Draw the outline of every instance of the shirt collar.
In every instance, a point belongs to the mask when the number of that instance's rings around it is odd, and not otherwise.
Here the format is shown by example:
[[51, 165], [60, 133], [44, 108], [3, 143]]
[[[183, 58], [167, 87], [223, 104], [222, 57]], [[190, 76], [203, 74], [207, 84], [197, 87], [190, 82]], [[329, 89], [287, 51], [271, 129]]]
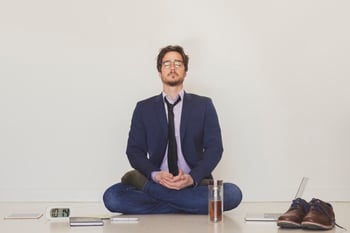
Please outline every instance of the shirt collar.
[[[170, 96], [169, 98], [163, 90], [162, 92], [163, 100], [165, 96], [169, 102], [170, 103], [174, 103], [177, 99], [177, 98], [173, 101], [174, 100], [170, 99]], [[182, 97], [181, 98], [181, 100], [183, 100], [184, 94], [184, 89], [182, 89], [178, 94], [178, 96]]]

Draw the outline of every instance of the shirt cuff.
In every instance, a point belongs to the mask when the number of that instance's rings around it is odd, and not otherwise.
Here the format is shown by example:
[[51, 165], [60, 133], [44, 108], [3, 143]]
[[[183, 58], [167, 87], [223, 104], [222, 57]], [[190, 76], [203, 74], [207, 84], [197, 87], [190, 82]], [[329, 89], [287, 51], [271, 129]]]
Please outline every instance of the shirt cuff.
[[151, 176], [152, 180], [156, 183], [158, 183], [156, 180], [156, 175], [160, 172], [158, 171], [153, 171], [151, 174]]

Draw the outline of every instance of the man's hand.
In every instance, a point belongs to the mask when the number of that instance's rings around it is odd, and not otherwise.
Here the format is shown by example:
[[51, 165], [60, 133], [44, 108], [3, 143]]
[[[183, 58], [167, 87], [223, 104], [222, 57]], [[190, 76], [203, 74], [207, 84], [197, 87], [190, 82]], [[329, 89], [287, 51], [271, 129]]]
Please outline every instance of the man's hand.
[[182, 171], [180, 168], [179, 173], [177, 176], [173, 176], [171, 173], [163, 171], [159, 172], [156, 176], [156, 181], [160, 184], [170, 189], [172, 189], [179, 190], [187, 187], [193, 185], [194, 182], [191, 176], [187, 174], [184, 174], [183, 169]]

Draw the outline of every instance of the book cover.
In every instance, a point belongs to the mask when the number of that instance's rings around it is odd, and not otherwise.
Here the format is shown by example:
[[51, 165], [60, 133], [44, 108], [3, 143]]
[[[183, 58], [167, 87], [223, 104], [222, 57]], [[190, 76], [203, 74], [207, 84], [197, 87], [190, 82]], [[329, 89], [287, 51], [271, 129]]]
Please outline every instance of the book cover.
[[69, 220], [70, 226], [103, 226], [104, 224], [103, 220], [101, 218], [91, 217], [70, 217]]

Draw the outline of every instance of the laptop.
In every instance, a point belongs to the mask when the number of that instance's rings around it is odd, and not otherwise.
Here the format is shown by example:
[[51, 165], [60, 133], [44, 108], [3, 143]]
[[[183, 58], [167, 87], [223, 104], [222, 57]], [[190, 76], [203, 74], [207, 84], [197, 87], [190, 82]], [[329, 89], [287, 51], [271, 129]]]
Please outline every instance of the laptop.
[[[251, 214], [247, 214], [245, 218], [245, 221], [277, 221], [277, 219], [284, 213], [249, 213]], [[302, 197], [304, 191], [307, 183], [309, 179], [308, 177], [303, 177], [300, 184], [299, 185], [297, 192], [294, 199]]]

